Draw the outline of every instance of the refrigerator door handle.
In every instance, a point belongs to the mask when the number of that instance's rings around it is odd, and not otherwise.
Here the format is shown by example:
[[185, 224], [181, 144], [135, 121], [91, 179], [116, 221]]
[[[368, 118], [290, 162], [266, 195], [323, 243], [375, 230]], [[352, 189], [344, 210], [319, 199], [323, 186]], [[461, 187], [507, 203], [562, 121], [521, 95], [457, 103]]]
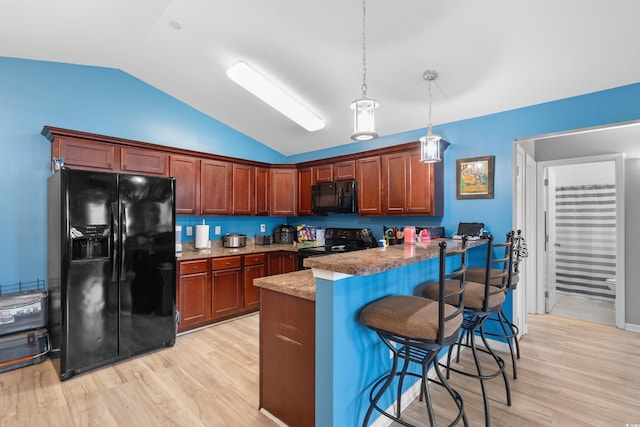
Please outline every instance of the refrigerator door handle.
[[125, 277], [126, 272], [125, 265], [125, 246], [127, 229], [126, 216], [126, 208], [124, 203], [120, 203], [120, 207], [121, 228], [119, 233], [120, 239], [120, 278], [122, 281]]
[[112, 255], [111, 260], [112, 264], [112, 268], [111, 281], [117, 281], [118, 269], [118, 256], [119, 252], [118, 250], [119, 238], [118, 240], [119, 232], [119, 208], [118, 203], [114, 202], [115, 203], [111, 203], [111, 216], [112, 228], [111, 237]]

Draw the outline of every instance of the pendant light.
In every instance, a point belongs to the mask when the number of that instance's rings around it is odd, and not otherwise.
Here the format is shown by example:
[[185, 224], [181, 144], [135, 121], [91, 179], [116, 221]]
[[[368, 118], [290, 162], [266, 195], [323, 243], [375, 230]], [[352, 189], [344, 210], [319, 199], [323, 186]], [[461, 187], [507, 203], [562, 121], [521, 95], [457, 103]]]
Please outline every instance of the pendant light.
[[437, 71], [433, 70], [428, 70], [423, 73], [423, 78], [429, 82], [429, 88], [428, 92], [429, 98], [429, 118], [427, 135], [420, 138], [421, 146], [421, 157], [420, 161], [424, 163], [433, 163], [441, 161], [441, 153], [440, 146], [441, 136], [432, 134], [431, 113], [431, 87], [432, 81], [436, 79], [438, 75]]
[[375, 130], [375, 110], [378, 106], [378, 102], [367, 97], [366, 70], [366, 0], [363, 0], [363, 14], [362, 29], [363, 51], [362, 93], [362, 97], [351, 104], [351, 107], [354, 111], [354, 133], [350, 138], [355, 141], [365, 141], [372, 140], [378, 137], [378, 133]]

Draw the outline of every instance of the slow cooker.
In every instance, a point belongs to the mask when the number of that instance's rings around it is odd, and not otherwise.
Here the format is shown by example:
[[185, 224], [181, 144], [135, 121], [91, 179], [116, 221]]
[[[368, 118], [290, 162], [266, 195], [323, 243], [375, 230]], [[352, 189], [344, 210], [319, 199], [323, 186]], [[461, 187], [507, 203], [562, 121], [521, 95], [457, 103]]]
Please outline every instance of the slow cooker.
[[238, 248], [246, 246], [246, 235], [242, 234], [234, 233], [227, 233], [222, 238], [223, 242], [223, 246], [227, 248]]

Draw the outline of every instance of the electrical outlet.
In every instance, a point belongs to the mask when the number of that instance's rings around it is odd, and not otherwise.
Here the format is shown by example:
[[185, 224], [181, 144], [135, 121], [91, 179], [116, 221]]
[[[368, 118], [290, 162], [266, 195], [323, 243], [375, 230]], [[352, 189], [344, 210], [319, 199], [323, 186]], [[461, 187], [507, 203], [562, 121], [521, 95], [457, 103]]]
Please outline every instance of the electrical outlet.
[[266, 224], [261, 224], [260, 227], [260, 231], [262, 232], [266, 232]]
[[192, 236], [193, 232], [193, 228], [191, 226], [187, 226], [189, 227], [186, 227], [186, 235], [188, 236]]
[[221, 233], [221, 226], [217, 225], [215, 227], [215, 235], [220, 235]]

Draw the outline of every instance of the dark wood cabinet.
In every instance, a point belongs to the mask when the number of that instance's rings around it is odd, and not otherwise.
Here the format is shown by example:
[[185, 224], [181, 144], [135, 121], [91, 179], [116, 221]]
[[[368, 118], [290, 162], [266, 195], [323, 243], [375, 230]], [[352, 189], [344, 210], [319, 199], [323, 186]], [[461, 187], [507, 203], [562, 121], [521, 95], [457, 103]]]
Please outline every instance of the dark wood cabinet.
[[297, 171], [295, 167], [275, 167], [270, 169], [270, 193], [269, 214], [275, 216], [291, 216], [296, 215], [297, 193]]
[[245, 255], [244, 258], [244, 306], [245, 310], [251, 311], [259, 309], [260, 305], [260, 289], [252, 284], [254, 279], [266, 276], [265, 256], [264, 252], [259, 254]]
[[356, 179], [356, 164], [355, 160], [344, 161], [338, 162], [333, 165], [333, 173], [335, 181], [348, 180], [352, 180]]
[[243, 215], [245, 216], [254, 215], [254, 173], [255, 167], [249, 165], [233, 164], [233, 180], [232, 184], [233, 190], [233, 215]]
[[232, 180], [233, 166], [231, 163], [206, 159], [201, 161], [201, 195], [201, 214], [208, 215], [229, 215], [232, 211], [232, 204], [233, 200], [232, 193]]
[[169, 176], [175, 177], [176, 183], [176, 215], [197, 215], [199, 212], [198, 204], [199, 200], [197, 196], [198, 192], [199, 159], [194, 157], [171, 155], [169, 161]]
[[443, 216], [442, 183], [442, 173], [440, 173], [440, 184], [436, 183], [436, 170], [442, 171], [442, 164], [428, 164], [420, 162], [420, 151], [414, 151], [406, 154], [406, 165], [407, 170], [406, 175], [406, 214], [413, 214], [434, 215]]
[[313, 183], [313, 173], [315, 168], [307, 167], [309, 168], [302, 168], [297, 170], [298, 188], [298, 215], [312, 215], [312, 198], [311, 187]]
[[214, 258], [212, 261], [212, 277], [211, 281], [213, 318], [216, 319], [230, 317], [242, 311], [243, 309], [243, 283], [241, 280], [242, 272], [240, 256]]
[[[65, 165], [79, 169], [132, 173], [163, 176], [167, 175], [176, 177], [176, 214], [181, 215], [258, 215], [291, 216], [312, 214], [312, 200], [310, 188], [314, 183], [355, 179], [358, 184], [358, 214], [363, 215], [407, 215], [442, 216], [444, 203], [444, 162], [424, 164], [419, 161], [419, 141], [325, 159], [316, 160], [293, 165], [274, 165], [130, 140], [45, 126], [41, 132], [51, 143], [51, 157], [65, 158]], [[444, 150], [450, 144], [444, 140], [440, 142]]]
[[261, 293], [260, 330], [260, 400], [259, 407], [264, 409], [287, 425], [296, 426], [315, 426], [315, 302], [262, 288]]
[[269, 186], [270, 182], [269, 177], [269, 168], [256, 167], [255, 172], [255, 215], [269, 215]]
[[148, 175], [167, 176], [167, 169], [168, 157], [166, 153], [145, 149], [126, 147], [121, 148], [120, 157], [121, 163], [120, 170], [127, 173], [138, 173]]
[[358, 159], [357, 168], [358, 194], [358, 210], [360, 215], [382, 215], [381, 196], [382, 189], [381, 166], [381, 161], [380, 156]]
[[387, 155], [381, 157], [382, 167], [382, 177], [384, 186], [383, 197], [383, 205], [382, 207], [383, 213], [399, 215], [405, 212], [406, 198], [406, 157], [405, 153], [396, 153]]
[[211, 287], [209, 264], [208, 260], [196, 260], [194, 261], [183, 261], [178, 263], [178, 269], [179, 273], [177, 285], [177, 294], [176, 305], [177, 309], [180, 313], [180, 321], [178, 325], [178, 332], [183, 332], [190, 329], [204, 325], [210, 322], [212, 318]]
[[334, 178], [333, 169], [333, 164], [328, 164], [324, 165], [315, 166], [312, 168], [313, 172], [313, 184], [317, 183], [326, 182], [333, 182]]
[[267, 254], [267, 275], [271, 276], [272, 275], [282, 274], [292, 272], [297, 270], [298, 264], [297, 253], [285, 251], [279, 252], [271, 252]]
[[60, 158], [64, 158], [65, 165], [73, 168], [110, 171], [119, 171], [119, 164], [116, 164], [116, 148], [114, 145], [90, 141], [81, 140], [73, 138], [55, 138], [52, 145], [52, 157]]

